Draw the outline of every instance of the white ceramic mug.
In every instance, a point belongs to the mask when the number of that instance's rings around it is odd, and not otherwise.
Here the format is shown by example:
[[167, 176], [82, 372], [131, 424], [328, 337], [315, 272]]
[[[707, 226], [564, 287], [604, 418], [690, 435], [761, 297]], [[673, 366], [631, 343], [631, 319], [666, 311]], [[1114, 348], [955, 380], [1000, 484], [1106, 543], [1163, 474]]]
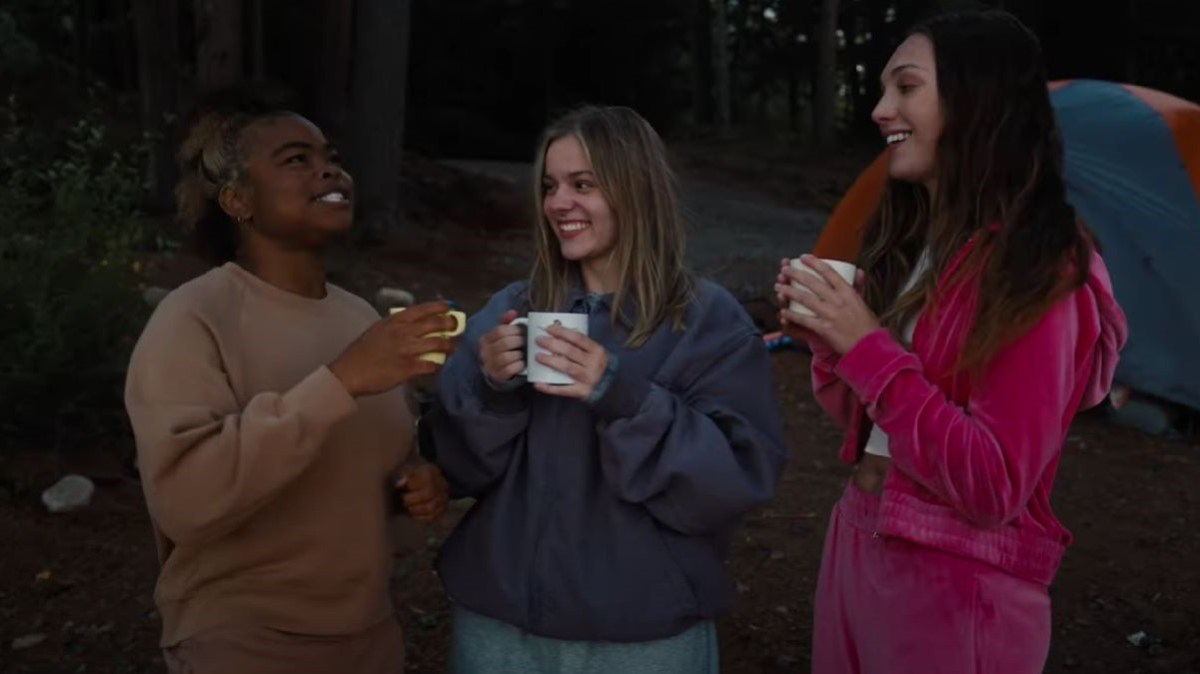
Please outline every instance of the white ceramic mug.
[[[821, 260], [830, 266], [844, 281], [853, 286], [855, 280], [857, 268], [854, 264], [838, 260], [820, 258]], [[819, 274], [811, 268], [798, 257], [790, 261], [790, 267], [815, 275]], [[796, 301], [792, 301], [789, 306], [790, 310], [795, 313], [808, 316], [814, 316], [813, 312]], [[791, 284], [793, 288], [799, 289], [803, 292], [811, 292], [794, 280]]]
[[535, 312], [529, 312], [527, 316], [514, 320], [511, 325], [523, 325], [527, 327], [526, 344], [526, 368], [521, 374], [525, 376], [529, 382], [556, 385], [569, 385], [575, 383], [571, 376], [544, 365], [536, 360], [536, 356], [540, 353], [551, 355], [537, 344], [537, 339], [546, 334], [547, 327], [559, 325], [565, 328], [575, 330], [585, 335], [588, 335], [588, 315], [579, 313]]

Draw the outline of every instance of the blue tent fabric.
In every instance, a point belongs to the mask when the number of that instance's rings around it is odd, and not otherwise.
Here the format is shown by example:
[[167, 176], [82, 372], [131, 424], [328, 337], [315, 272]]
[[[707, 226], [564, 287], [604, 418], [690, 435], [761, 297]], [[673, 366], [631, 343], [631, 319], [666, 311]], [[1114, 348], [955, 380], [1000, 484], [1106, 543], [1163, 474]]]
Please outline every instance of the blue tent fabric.
[[1193, 187], [1172, 132], [1159, 113], [1119, 84], [1078, 79], [1051, 93], [1063, 137], [1068, 198], [1080, 216], [1099, 238], [1118, 300], [1129, 318], [1130, 338], [1117, 370], [1117, 380], [1136, 389], [1200, 410], [1200, 199]]

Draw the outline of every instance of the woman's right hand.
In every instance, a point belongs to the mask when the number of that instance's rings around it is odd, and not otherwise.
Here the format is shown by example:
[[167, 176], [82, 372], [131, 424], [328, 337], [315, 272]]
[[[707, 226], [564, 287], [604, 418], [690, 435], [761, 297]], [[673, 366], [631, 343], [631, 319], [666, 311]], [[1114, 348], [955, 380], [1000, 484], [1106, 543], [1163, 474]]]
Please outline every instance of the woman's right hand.
[[525, 366], [524, 348], [526, 339], [523, 329], [511, 323], [519, 316], [516, 310], [509, 310], [501, 316], [499, 324], [479, 339], [479, 357], [484, 375], [494, 383], [501, 384], [507, 382], [521, 373]]
[[[791, 267], [791, 259], [783, 258], [780, 263], [780, 271], [775, 284], [776, 300], [779, 311], [778, 315], [783, 333], [795, 340], [811, 341], [815, 339], [821, 339], [815, 332], [802, 326], [799, 322], [800, 317], [791, 310], [791, 301], [800, 299], [802, 291], [797, 289], [792, 285], [793, 281], [799, 277], [800, 272]], [[865, 275], [862, 269], [856, 270], [854, 287], [861, 295], [865, 288]]]
[[432, 334], [452, 331], [457, 327], [455, 318], [446, 314], [452, 309], [446, 302], [430, 302], [412, 307], [382, 319], [369, 328], [328, 367], [353, 397], [382, 393], [420, 376], [437, 372], [442, 366], [419, 357], [430, 352], [449, 354], [455, 349], [453, 340]]
[[791, 262], [790, 258], [783, 258], [780, 263], [780, 271], [776, 279], [775, 286], [777, 306], [779, 310], [778, 314], [782, 332], [796, 341], [807, 341], [816, 336], [811, 331], [801, 326], [794, 321], [789, 319], [789, 315], [794, 315], [790, 308], [792, 299], [788, 293], [802, 292], [791, 287], [791, 280], [790, 276]]

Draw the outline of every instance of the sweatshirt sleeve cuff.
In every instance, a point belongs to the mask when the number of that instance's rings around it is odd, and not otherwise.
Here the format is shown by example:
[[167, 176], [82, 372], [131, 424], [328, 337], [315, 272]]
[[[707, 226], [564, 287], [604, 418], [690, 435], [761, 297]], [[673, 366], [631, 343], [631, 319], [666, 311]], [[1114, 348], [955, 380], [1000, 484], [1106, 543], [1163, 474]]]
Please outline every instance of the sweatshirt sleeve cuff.
[[485, 384], [494, 391], [501, 392], [510, 392], [519, 389], [524, 383], [524, 377], [519, 375], [503, 382], [497, 382], [485, 374], [483, 377]]
[[645, 379], [628, 373], [628, 368], [621, 368], [615, 355], [610, 353], [609, 364], [598, 386], [599, 394], [594, 393], [594, 399], [589, 399], [593, 409], [599, 418], [607, 420], [633, 416], [640, 410], [651, 389], [650, 383]]
[[506, 382], [500, 383], [493, 382], [484, 374], [480, 371], [475, 388], [478, 397], [484, 409], [501, 414], [512, 414], [522, 411], [527, 404], [523, 378], [514, 378]]
[[897, 342], [888, 330], [881, 328], [864, 337], [849, 351], [841, 357], [835, 368], [836, 374], [851, 387], [863, 403], [869, 407], [875, 405], [884, 388], [901, 370], [912, 367], [920, 369], [920, 364], [916, 357]]
[[331, 426], [354, 413], [358, 408], [357, 403], [337, 377], [327, 367], [322, 366], [282, 395], [285, 406], [303, 410], [308, 418], [323, 427]]
[[828, 364], [830, 369], [836, 366], [841, 357], [838, 353], [823, 340], [811, 334], [806, 340], [807, 346], [815, 359]]
[[619, 359], [616, 354], [609, 352], [607, 364], [601, 378], [585, 401], [589, 404], [593, 404], [605, 395], [615, 378], [619, 365]]

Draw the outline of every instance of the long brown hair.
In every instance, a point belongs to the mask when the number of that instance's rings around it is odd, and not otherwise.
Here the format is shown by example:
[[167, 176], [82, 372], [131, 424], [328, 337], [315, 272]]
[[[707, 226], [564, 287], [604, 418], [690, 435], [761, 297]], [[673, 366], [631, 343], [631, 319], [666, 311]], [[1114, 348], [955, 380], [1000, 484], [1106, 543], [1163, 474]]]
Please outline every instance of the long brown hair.
[[533, 182], [536, 258], [530, 278], [529, 301], [536, 310], [549, 311], [560, 310], [580, 265], [562, 258], [557, 240], [543, 214], [545, 154], [553, 141], [571, 134], [578, 139], [591, 164], [599, 187], [615, 216], [617, 235], [614, 263], [619, 265], [620, 273], [612, 310], [614, 325], [628, 312], [630, 318], [628, 346], [641, 346], [664, 321], [670, 319], [675, 329], [683, 328], [683, 318], [695, 285], [685, 262], [686, 225], [678, 202], [675, 179], [664, 144], [650, 124], [630, 108], [585, 106], [571, 112], [549, 125], [542, 135], [535, 159]]
[[[944, 124], [936, 152], [936, 190], [932, 198], [921, 185], [890, 180], [880, 206], [865, 230], [859, 265], [866, 271], [866, 301], [895, 334], [924, 307], [937, 307], [936, 284], [954, 257], [975, 236], [977, 244], [954, 277], [979, 283], [979, 302], [958, 366], [976, 372], [1006, 344], [1032, 327], [1059, 298], [1082, 285], [1088, 276], [1092, 240], [1066, 200], [1060, 136], [1050, 101], [1040, 47], [1034, 35], [1009, 13], [993, 10], [943, 14], [916, 26], [908, 35], [925, 35], [933, 43], [939, 96]], [[898, 296], [926, 247], [931, 263], [910, 292]]]

